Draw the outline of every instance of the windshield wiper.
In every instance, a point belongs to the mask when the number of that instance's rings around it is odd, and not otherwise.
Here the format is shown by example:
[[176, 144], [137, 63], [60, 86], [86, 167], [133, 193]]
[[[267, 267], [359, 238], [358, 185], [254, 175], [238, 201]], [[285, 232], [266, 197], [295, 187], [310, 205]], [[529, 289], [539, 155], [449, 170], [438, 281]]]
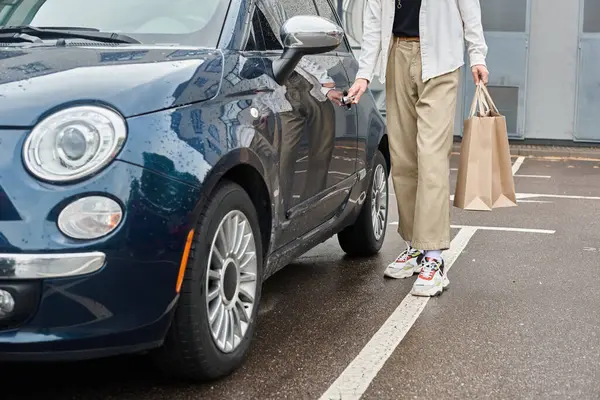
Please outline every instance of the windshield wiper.
[[[18, 26], [4, 27], [0, 29], [0, 41], [14, 40], [15, 41], [35, 41], [35, 39], [56, 39], [75, 38], [84, 39], [101, 42], [116, 43], [122, 43], [139, 44], [140, 42], [133, 38], [125, 35], [111, 32], [102, 32], [94, 28], [68, 27], [48, 27]], [[30, 35], [24, 38], [23, 34]]]

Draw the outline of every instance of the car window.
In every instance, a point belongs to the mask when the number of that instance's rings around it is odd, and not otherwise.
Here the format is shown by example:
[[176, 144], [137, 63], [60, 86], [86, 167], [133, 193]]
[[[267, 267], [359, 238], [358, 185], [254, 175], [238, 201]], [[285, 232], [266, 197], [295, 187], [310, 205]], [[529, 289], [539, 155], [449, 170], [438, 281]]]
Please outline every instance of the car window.
[[230, 0], [171, 0], [167, 2], [163, 0], [104, 0], [100, 1], [84, 0], [30, 0], [28, 1], [18, 1], [0, 2], [0, 26], [11, 26], [30, 25], [40, 27], [68, 27], [93, 28], [108, 32], [116, 32], [128, 35], [143, 43], [156, 44], [181, 44], [213, 47], [217, 44], [227, 9]]
[[281, 4], [288, 18], [298, 15], [312, 15], [316, 16], [318, 13], [312, 0], [278, 0], [277, 2]]
[[[284, 50], [279, 35], [274, 30], [273, 24], [269, 22], [263, 11], [263, 7], [259, 5], [255, 10], [252, 24], [260, 40], [258, 42], [260, 47], [256, 50], [266, 50], [273, 51]], [[258, 35], [260, 31], [261, 35]]]
[[[339, 24], [337, 16], [337, 12], [332, 8], [331, 3], [327, 0], [315, 0], [318, 10], [320, 16], [329, 20], [337, 24]], [[350, 49], [345, 40], [344, 40], [340, 46], [338, 47], [337, 51], [344, 52], [350, 52]]]
[[261, 51], [265, 50], [264, 44], [262, 38], [262, 34], [260, 26], [260, 21], [258, 17], [256, 12], [255, 12], [249, 28], [248, 38], [246, 43], [244, 47], [243, 47], [245, 51]]

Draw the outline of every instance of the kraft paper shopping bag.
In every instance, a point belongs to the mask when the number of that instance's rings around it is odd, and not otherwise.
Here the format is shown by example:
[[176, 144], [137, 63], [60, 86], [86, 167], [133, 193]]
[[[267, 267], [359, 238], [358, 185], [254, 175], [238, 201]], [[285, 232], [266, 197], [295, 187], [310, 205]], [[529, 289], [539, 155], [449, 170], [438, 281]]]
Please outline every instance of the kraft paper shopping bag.
[[455, 193], [454, 202], [455, 207], [467, 210], [489, 211], [493, 208], [516, 206], [516, 200], [505, 117], [501, 115], [484, 85], [478, 85], [471, 107], [469, 118], [465, 121]]

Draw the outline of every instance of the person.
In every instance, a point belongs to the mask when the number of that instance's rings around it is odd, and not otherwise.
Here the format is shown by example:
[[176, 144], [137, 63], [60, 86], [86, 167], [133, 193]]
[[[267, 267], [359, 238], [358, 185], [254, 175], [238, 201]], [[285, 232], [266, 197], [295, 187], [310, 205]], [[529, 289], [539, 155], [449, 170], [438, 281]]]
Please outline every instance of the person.
[[460, 69], [464, 64], [464, 43], [466, 42], [474, 84], [488, 84], [488, 71], [486, 65], [487, 48], [481, 22], [481, 9], [479, 0], [367, 0], [364, 19], [363, 40], [357, 78], [348, 93], [354, 97], [354, 103], [358, 103], [376, 74], [386, 87], [387, 123], [391, 162], [391, 171], [399, 212], [398, 232], [407, 243], [407, 248], [385, 270], [385, 276], [392, 278], [407, 278], [419, 273], [411, 291], [414, 296], [431, 296], [439, 294], [450, 284], [444, 270], [442, 252], [450, 247], [450, 203], [449, 162], [453, 140], [453, 131]]

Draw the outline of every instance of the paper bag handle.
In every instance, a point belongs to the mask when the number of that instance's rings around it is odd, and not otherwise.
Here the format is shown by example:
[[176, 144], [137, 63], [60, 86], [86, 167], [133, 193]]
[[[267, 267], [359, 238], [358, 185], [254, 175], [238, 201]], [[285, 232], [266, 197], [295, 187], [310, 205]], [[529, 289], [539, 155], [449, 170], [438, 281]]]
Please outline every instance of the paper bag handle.
[[488, 116], [491, 110], [483, 94], [479, 85], [478, 85], [475, 92], [471, 106], [469, 117], [471, 118], [475, 116], [477, 109], [479, 109], [479, 116]]
[[500, 115], [499, 111], [492, 98], [490, 94], [486, 85], [482, 83], [478, 84], [481, 88], [482, 93], [484, 96], [487, 104], [491, 105], [490, 109], [494, 114], [498, 116]]
[[479, 116], [499, 116], [501, 115], [490, 94], [485, 84], [481, 83], [476, 86], [476, 90], [474, 98], [471, 106], [470, 117], [474, 117], [476, 110], [478, 104], [479, 106]]

